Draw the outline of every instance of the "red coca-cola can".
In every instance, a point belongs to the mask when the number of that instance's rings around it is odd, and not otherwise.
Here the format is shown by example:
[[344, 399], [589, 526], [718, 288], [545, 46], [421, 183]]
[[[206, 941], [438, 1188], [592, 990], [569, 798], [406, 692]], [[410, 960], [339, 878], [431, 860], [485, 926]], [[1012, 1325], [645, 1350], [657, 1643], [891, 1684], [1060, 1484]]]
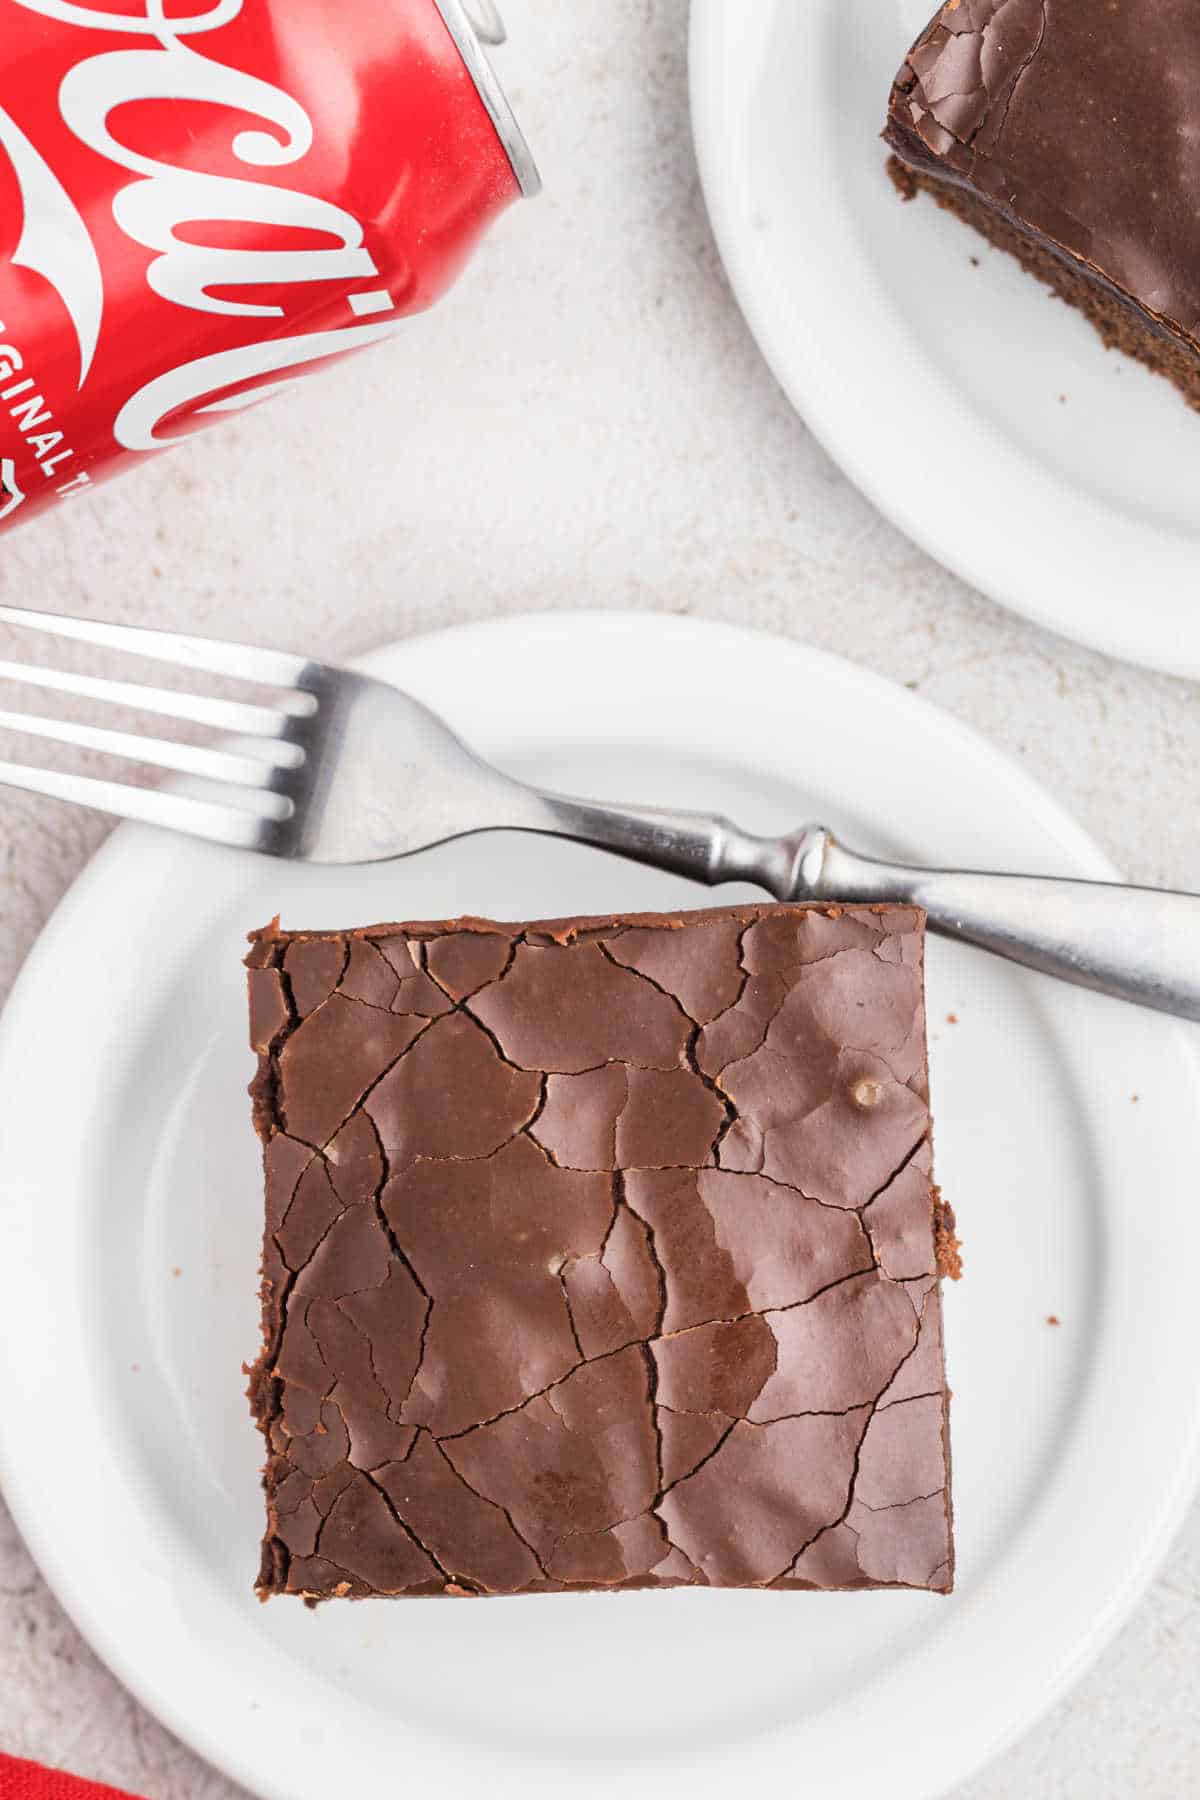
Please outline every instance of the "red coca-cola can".
[[303, 372], [390, 335], [404, 318], [430, 305], [450, 286], [492, 218], [540, 185], [532, 159], [483, 47], [497, 38], [494, 7], [478, 0], [3, 0], [0, 128], [0, 530], [72, 498], [223, 414], [256, 404]]

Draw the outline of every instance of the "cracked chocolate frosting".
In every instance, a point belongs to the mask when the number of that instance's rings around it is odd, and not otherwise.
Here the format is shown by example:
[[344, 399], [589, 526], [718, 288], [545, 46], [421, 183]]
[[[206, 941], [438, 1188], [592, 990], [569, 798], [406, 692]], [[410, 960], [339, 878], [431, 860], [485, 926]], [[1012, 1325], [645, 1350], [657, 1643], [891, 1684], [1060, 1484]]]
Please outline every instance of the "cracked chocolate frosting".
[[[1089, 279], [1100, 283], [1163, 332], [1200, 345], [1200, 175], [1195, 150], [1200, 124], [1200, 8], [1188, 0], [947, 0], [908, 54], [892, 90], [885, 139], [909, 168], [960, 186]], [[1107, 340], [1118, 343], [1118, 330], [1108, 320]]]
[[329, 934], [258, 932], [248, 956], [256, 1113], [266, 1168], [262, 1354], [251, 1375], [251, 1403], [266, 1440], [267, 1527], [258, 1587], [264, 1596], [474, 1595], [666, 1586], [950, 1589], [952, 1565], [938, 1242], [953, 1247], [952, 1220], [932, 1187], [919, 912], [903, 908], [754, 906], [703, 912], [511, 926], [468, 920]]

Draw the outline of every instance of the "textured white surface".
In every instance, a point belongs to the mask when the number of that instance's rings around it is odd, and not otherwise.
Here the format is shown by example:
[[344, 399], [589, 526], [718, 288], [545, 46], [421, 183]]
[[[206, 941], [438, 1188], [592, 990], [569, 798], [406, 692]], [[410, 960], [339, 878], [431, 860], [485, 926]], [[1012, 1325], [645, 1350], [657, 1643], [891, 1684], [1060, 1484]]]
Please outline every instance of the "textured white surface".
[[[338, 658], [412, 631], [473, 617], [546, 606], [635, 605], [728, 618], [818, 643], [905, 682], [990, 735], [1063, 797], [1113, 857], [1140, 880], [1200, 887], [1200, 849], [1192, 823], [1194, 771], [1200, 759], [1200, 690], [1089, 655], [1004, 615], [941, 571], [886, 525], [830, 464], [775, 389], [723, 284], [698, 193], [687, 123], [683, 0], [505, 0], [513, 41], [501, 65], [544, 170], [547, 196], [507, 217], [450, 300], [391, 345], [165, 459], [70, 513], [6, 538], [0, 559], [3, 599], [245, 636]], [[962, 1790], [955, 1800], [1174, 1799], [1200, 1789], [1200, 1511], [1196, 1512], [1134, 1620], [1070, 1699], [1026, 1741]], [[0, 1524], [0, 1746], [132, 1787], [156, 1800], [230, 1800], [233, 1791], [150, 1722], [98, 1666], [45, 1589], [10, 1526]], [[0, 990], [6, 990], [40, 926], [105, 829], [98, 821], [19, 796], [0, 795]]]

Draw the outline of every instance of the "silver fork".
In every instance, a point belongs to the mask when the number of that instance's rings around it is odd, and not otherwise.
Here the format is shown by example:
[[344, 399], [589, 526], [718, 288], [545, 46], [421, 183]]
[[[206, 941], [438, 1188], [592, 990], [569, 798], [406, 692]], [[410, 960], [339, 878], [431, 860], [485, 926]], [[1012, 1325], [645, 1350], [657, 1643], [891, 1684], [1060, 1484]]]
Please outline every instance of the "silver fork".
[[0, 712], [0, 728], [57, 740], [201, 779], [205, 793], [157, 790], [13, 763], [0, 763], [0, 782], [245, 850], [320, 864], [359, 864], [399, 858], [459, 836], [495, 829], [514, 829], [574, 839], [709, 885], [745, 880], [784, 900], [905, 903], [925, 909], [931, 929], [1067, 981], [1184, 1018], [1200, 1020], [1200, 896], [1128, 886], [995, 873], [933, 870], [884, 862], [852, 852], [821, 825], [809, 825], [780, 838], [753, 837], [723, 817], [566, 797], [518, 783], [479, 758], [429, 708], [387, 683], [297, 656], [203, 638], [0, 606], [0, 620], [199, 671], [245, 679], [280, 691], [272, 704], [252, 704], [0, 661], [0, 676], [210, 727], [227, 741], [203, 748], [21, 713]]

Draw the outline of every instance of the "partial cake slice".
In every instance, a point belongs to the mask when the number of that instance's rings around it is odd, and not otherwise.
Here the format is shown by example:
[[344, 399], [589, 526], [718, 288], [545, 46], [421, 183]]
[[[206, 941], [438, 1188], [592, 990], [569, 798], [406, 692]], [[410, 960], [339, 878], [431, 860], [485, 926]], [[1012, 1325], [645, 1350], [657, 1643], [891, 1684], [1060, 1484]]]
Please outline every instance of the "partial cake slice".
[[1093, 322], [1105, 342], [1170, 378], [1193, 407], [1200, 404], [1200, 5], [1186, 0], [947, 0], [910, 51], [893, 85], [884, 137], [895, 153], [891, 173], [906, 198], [922, 187], [1005, 250]]
[[504, 1594], [641, 1587], [951, 1588], [953, 1562], [939, 1274], [956, 1260], [952, 1220], [932, 1185], [922, 975], [924, 915], [906, 908], [762, 906], [513, 926], [466, 920], [335, 933], [258, 932], [249, 960], [256, 1119], [265, 1147], [264, 1342], [250, 1393], [268, 1448], [261, 1593], [307, 1597]]

